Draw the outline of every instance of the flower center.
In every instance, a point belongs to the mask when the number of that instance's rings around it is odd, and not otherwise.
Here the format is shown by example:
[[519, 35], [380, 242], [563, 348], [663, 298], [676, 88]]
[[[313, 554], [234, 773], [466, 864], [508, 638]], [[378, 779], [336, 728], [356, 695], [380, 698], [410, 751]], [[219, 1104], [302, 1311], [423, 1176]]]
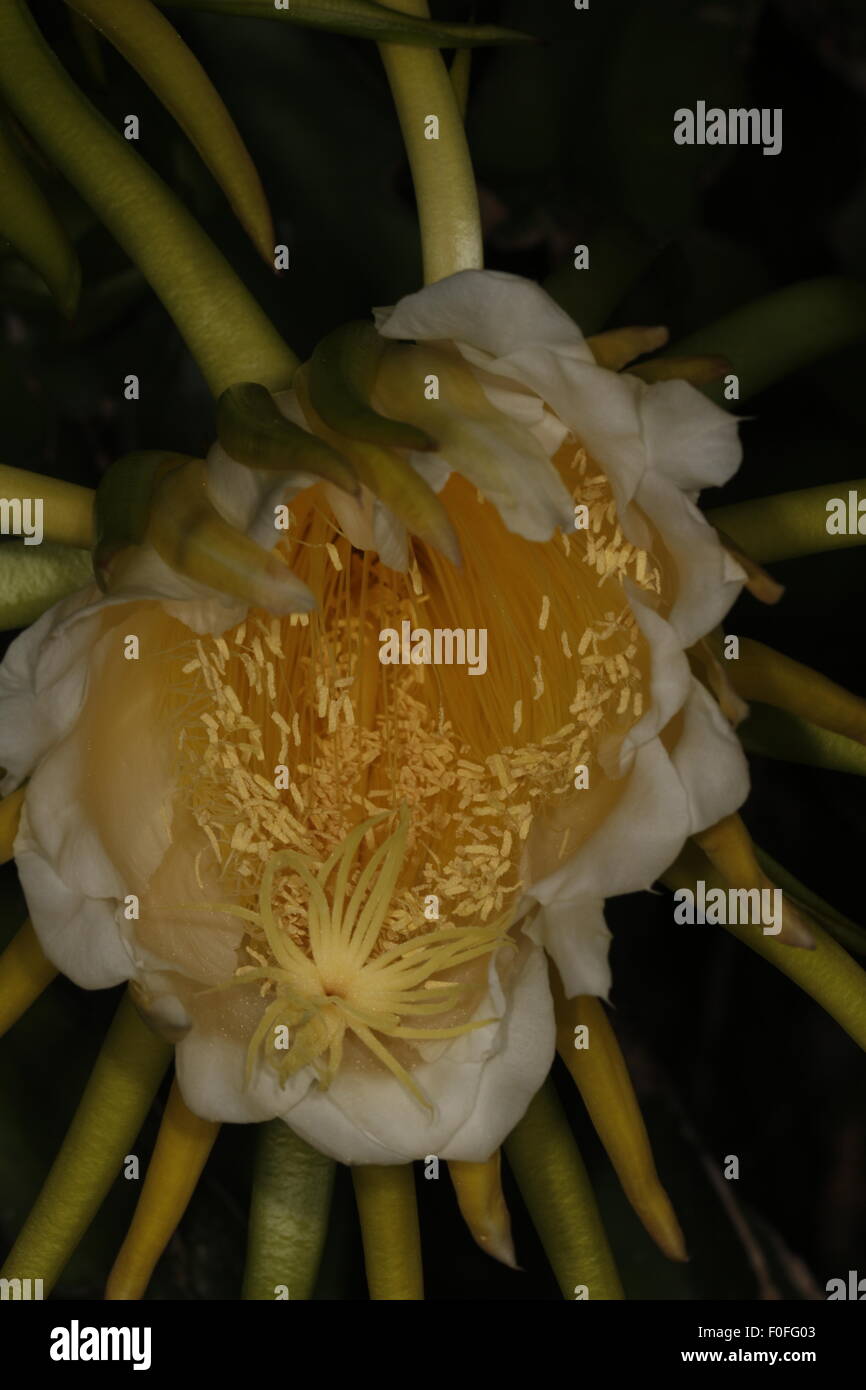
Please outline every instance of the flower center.
[[[416, 1093], [410, 1074], [420, 1043], [475, 1027], [491, 957], [505, 943], [523, 888], [571, 855], [620, 796], [623, 785], [604, 774], [605, 748], [615, 748], [641, 714], [648, 653], [621, 587], [626, 576], [654, 595], [662, 588], [659, 569], [648, 554], [623, 540], [606, 482], [574, 444], [562, 448], [558, 464], [589, 516], [589, 527], [540, 545], [506, 532], [497, 512], [456, 475], [443, 492], [466, 558], [463, 570], [418, 544], [407, 576], [388, 569], [371, 553], [355, 551], [340, 531], [318, 487], [296, 498], [283, 553], [319, 601], [316, 611], [280, 620], [255, 612], [225, 636], [196, 638], [162, 614], [156, 725], [171, 746], [171, 850], [143, 890], [139, 936], [166, 960], [183, 957], [176, 941], [192, 887], [207, 910], [235, 924], [234, 981], [259, 989], [258, 1022], [244, 1025], [251, 1058], [261, 1048], [284, 1078], [312, 1062], [326, 1085], [342, 1062], [344, 1041], [363, 1048]], [[399, 632], [406, 623], [411, 632], [486, 633], [487, 670], [476, 677], [454, 660], [382, 663], [383, 632]], [[217, 983], [210, 965], [196, 972], [202, 984]], [[117, 795], [103, 818], [117, 817]], [[93, 735], [104, 737], [97, 712]]]

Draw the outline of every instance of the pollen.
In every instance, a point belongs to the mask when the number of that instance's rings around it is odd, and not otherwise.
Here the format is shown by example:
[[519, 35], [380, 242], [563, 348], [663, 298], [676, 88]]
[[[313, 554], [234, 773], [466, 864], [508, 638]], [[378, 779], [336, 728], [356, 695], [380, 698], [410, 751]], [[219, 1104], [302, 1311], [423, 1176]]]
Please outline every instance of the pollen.
[[[392, 1073], [420, 1104], [427, 1103], [413, 1076], [426, 1044], [491, 1024], [479, 1015], [492, 959], [518, 948], [521, 922], [516, 915], [533, 863], [556, 867], [596, 825], [605, 779], [597, 751], [623, 738], [642, 713], [648, 649], [619, 585], [626, 579], [659, 592], [666, 575], [664, 560], [625, 542], [608, 485], [585, 453], [571, 445], [555, 460], [574, 498], [588, 505], [592, 525], [566, 545], [530, 543], [505, 531], [494, 506], [480, 506], [471, 487], [455, 473], [442, 491], [466, 557], [462, 571], [416, 540], [408, 574], [386, 568], [373, 553], [356, 550], [341, 533], [316, 488], [292, 501], [293, 523], [280, 542], [281, 554], [317, 597], [313, 612], [279, 619], [255, 613], [225, 635], [170, 642], [164, 653], [164, 724], [175, 740], [177, 783], [175, 824], [186, 826], [195, 882], [208, 885], [199, 911], [233, 916], [242, 932], [227, 990], [255, 984], [260, 1012], [245, 1034], [249, 1070], [270, 1065], [283, 1081], [308, 1065], [324, 1088], [352, 1055]], [[476, 682], [463, 666], [381, 665], [379, 633], [406, 620], [417, 626], [487, 631], [489, 667]], [[589, 789], [574, 788], [574, 766], [595, 763]], [[431, 893], [440, 905], [434, 930], [424, 912]]]

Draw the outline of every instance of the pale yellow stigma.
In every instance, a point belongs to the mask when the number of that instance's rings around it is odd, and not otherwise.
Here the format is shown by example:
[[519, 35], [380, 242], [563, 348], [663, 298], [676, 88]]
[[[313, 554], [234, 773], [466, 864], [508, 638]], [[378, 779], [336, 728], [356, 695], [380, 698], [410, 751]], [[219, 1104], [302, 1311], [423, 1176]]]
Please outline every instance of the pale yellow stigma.
[[[399, 809], [397, 828], [375, 850], [352, 883], [363, 839], [390, 814], [386, 812], [359, 823], [321, 866], [297, 851], [284, 850], [271, 856], [262, 875], [257, 912], [227, 904], [212, 904], [212, 910], [234, 915], [261, 928], [274, 963], [239, 968], [233, 984], [263, 980], [273, 994], [248, 1044], [247, 1080], [262, 1049], [284, 1082], [308, 1064], [316, 1066], [322, 1087], [330, 1086], [340, 1066], [346, 1032], [351, 1032], [422, 1104], [428, 1105], [426, 1097], [383, 1039], [411, 1041], [450, 1039], [496, 1022], [491, 1018], [439, 1027], [418, 1026], [412, 1019], [442, 1015], [454, 1009], [464, 991], [460, 981], [434, 978], [438, 973], [453, 970], [494, 952], [507, 937], [503, 923], [474, 928], [442, 927], [377, 952], [406, 852], [408, 816], [405, 806]], [[278, 874], [298, 874], [308, 890], [308, 948], [304, 951], [284, 931], [274, 906], [274, 890]]]

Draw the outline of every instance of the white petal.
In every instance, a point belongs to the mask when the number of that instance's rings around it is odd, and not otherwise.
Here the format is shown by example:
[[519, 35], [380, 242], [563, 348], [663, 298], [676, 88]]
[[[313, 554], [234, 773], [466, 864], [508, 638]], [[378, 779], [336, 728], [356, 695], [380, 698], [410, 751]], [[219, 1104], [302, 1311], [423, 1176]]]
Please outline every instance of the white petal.
[[738, 809], [748, 797], [750, 784], [748, 762], [741, 744], [708, 691], [698, 682], [694, 680], [691, 695], [685, 706], [682, 731], [671, 757], [688, 801], [689, 834], [700, 832]]
[[195, 1026], [176, 1046], [176, 1073], [180, 1090], [188, 1107], [202, 1118], [222, 1123], [253, 1123], [272, 1119], [297, 1101], [313, 1082], [312, 1069], [306, 1068], [282, 1087], [273, 1069], [259, 1067], [253, 1083], [248, 1088], [245, 1083], [246, 1049], [239, 1043]]
[[404, 298], [393, 308], [375, 310], [376, 326], [382, 335], [390, 339], [423, 341], [450, 340], [467, 343], [496, 357], [501, 357], [524, 345], [544, 344], [569, 350], [590, 361], [592, 354], [576, 324], [541, 287], [526, 279], [502, 272], [467, 270], [457, 273]]
[[111, 865], [106, 861], [97, 840], [75, 814], [54, 803], [59, 825], [50, 826], [50, 815], [40, 818], [40, 827], [50, 842], [46, 845], [31, 824], [26, 803], [15, 846], [16, 863], [34, 929], [46, 955], [67, 976], [84, 988], [107, 988], [135, 976], [133, 955], [116, 920], [121, 886]]
[[636, 586], [628, 581], [624, 587], [631, 603], [631, 609], [637, 624], [649, 647], [650, 653], [650, 673], [645, 712], [630, 730], [619, 749], [615, 762], [611, 762], [604, 749], [601, 754], [603, 765], [610, 775], [618, 775], [628, 767], [634, 751], [658, 735], [685, 703], [692, 689], [693, 679], [679, 636], [673, 626], [644, 602]]
[[[595, 975], [604, 983], [600, 962], [599, 904], [607, 897], [648, 889], [678, 855], [688, 837], [737, 810], [749, 793], [748, 766], [738, 741], [705, 689], [694, 679], [683, 712], [683, 731], [671, 756], [657, 738], [637, 749], [623, 796], [597, 830], [559, 870], [528, 887], [528, 898], [566, 910], [556, 913], [551, 929], [544, 919], [540, 925], [541, 936], [566, 981], [579, 981], [581, 986]], [[594, 992], [580, 987], [572, 992]]]
[[12, 641], [0, 667], [0, 764], [6, 771], [0, 786], [0, 793], [6, 795], [24, 779], [47, 750], [72, 727], [82, 706], [87, 682], [87, 657], [96, 635], [96, 622], [85, 621], [99, 592], [95, 584], [60, 601]]
[[737, 471], [742, 459], [742, 450], [738, 434], [739, 420], [715, 404], [684, 380], [644, 385], [641, 404], [643, 431], [651, 465], [683, 490], [693, 490], [722, 485]]
[[676, 565], [677, 573], [676, 598], [669, 616], [669, 622], [677, 633], [683, 648], [688, 648], [719, 624], [739, 595], [745, 578], [744, 572], [723, 547], [716, 533], [692, 501], [663, 475], [647, 471], [638, 490], [636, 500], [647, 516], [657, 527]]
[[612, 939], [604, 918], [604, 901], [580, 897], [573, 900], [554, 901], [540, 908], [532, 924], [525, 929], [545, 950], [555, 963], [568, 999], [584, 994], [607, 998], [611, 984], [611, 971], [609, 961], [609, 944]]
[[214, 444], [207, 455], [208, 491], [211, 501], [226, 521], [246, 534], [264, 549], [271, 550], [283, 534], [274, 527], [274, 510], [277, 505], [288, 503], [301, 492], [319, 481], [317, 477], [297, 471], [278, 472], [250, 468], [237, 462], [218, 444]]

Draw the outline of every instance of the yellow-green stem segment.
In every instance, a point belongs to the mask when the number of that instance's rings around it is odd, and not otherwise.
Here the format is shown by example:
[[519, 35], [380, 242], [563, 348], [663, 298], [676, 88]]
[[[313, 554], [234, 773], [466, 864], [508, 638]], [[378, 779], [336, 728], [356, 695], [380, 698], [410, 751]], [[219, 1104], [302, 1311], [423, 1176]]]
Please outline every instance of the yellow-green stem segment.
[[[728, 359], [739, 382], [739, 402], [745, 401], [780, 380], [822, 358], [866, 339], [866, 287], [855, 280], [838, 277], [823, 277], [787, 286], [743, 306], [711, 324], [674, 343], [668, 352], [670, 356], [720, 355]], [[723, 382], [706, 387], [706, 393], [723, 405], [737, 406], [725, 397]]]
[[0, 864], [9, 862], [13, 856], [14, 842], [18, 831], [25, 794], [26, 786], [21, 786], [6, 796], [0, 803]]
[[[464, 269], [481, 268], [484, 261], [478, 195], [458, 100], [445, 62], [437, 51], [383, 42], [379, 47], [396, 106], [413, 177], [421, 232], [425, 283], [432, 283]], [[389, 8], [422, 18], [430, 16], [426, 0], [389, 0]], [[438, 132], [431, 118], [438, 122]]]
[[420, 1301], [424, 1298], [420, 1237], [413, 1169], [410, 1165], [359, 1165], [352, 1169], [358, 1213], [361, 1226], [369, 1294], [372, 1301]]
[[336, 1165], [333, 1160], [313, 1149], [278, 1118], [260, 1126], [248, 1228], [247, 1258], [243, 1287], [243, 1300], [268, 1301], [284, 1299], [311, 1300], [326, 1238]]
[[[776, 967], [814, 999], [849, 1035], [862, 1049], [866, 1050], [866, 973], [830, 935], [811, 918], [808, 925], [816, 946], [810, 951], [791, 950], [774, 938], [764, 934], [761, 925], [727, 924], [727, 930]], [[713, 868], [706, 856], [696, 846], [688, 845], [675, 863], [662, 877], [668, 887], [693, 889], [700, 878], [710, 887], [727, 890], [727, 882]]]
[[827, 532], [827, 503], [839, 499], [847, 503], [849, 491], [866, 496], [866, 479], [862, 478], [777, 494], [710, 510], [706, 514], [709, 521], [757, 561], [768, 563], [865, 544], [866, 536], [857, 530], [836, 534]]
[[738, 728], [738, 735], [748, 752], [778, 759], [866, 777], [866, 748], [863, 743], [826, 729], [778, 707], [755, 701], [749, 706], [749, 716]]
[[21, 541], [7, 541], [0, 548], [0, 631], [27, 627], [52, 606], [93, 581], [94, 576], [91, 551], [48, 542], [32, 547]]
[[553, 977], [557, 1025], [557, 1046], [559, 1054], [578, 1087], [595, 1128], [616, 1171], [626, 1195], [649, 1234], [668, 1257], [680, 1261], [687, 1259], [683, 1235], [669, 1198], [658, 1177], [650, 1143], [640, 1108], [618, 1042], [600, 1000], [586, 995], [566, 1000], [559, 978]]
[[148, 279], [180, 331], [216, 397], [237, 381], [256, 381], [275, 391], [288, 387], [298, 361], [203, 230], [162, 181], [82, 95], [55, 58], [21, 0], [2, 0], [0, 7], [0, 90], [15, 114], [98, 215]]
[[43, 540], [86, 549], [92, 547], [94, 536], [93, 507], [95, 494], [94, 490], [47, 476], [0, 464], [0, 495], [7, 500], [32, 501], [41, 500], [43, 507]]
[[0, 186], [4, 190], [0, 204], [0, 238], [9, 241], [17, 253], [29, 263], [41, 276], [61, 311], [69, 318], [74, 314], [79, 294], [81, 274], [78, 258], [66, 232], [38, 185], [31, 177], [8, 131], [0, 119]]
[[770, 704], [843, 736], [866, 744], [866, 701], [816, 671], [757, 641], [741, 637], [738, 660], [730, 663], [730, 680], [738, 694], [747, 701], [755, 700]]
[[44, 954], [38, 941], [31, 923], [26, 921], [0, 956], [0, 1038], [9, 1030], [44, 991], [56, 976], [57, 970]]
[[126, 993], [113, 1021], [58, 1156], [0, 1274], [3, 1278], [41, 1278], [45, 1295], [50, 1292], [115, 1181], [143, 1123], [171, 1056], [171, 1047], [146, 1026]]
[[199, 62], [170, 23], [149, 0], [65, 0], [69, 6], [92, 23], [131, 64], [176, 119], [223, 190], [241, 222], [264, 259], [273, 264], [274, 234], [271, 216], [256, 168], [224, 103]]
[[186, 1106], [175, 1079], [171, 1089], [154, 1150], [131, 1225], [108, 1279], [105, 1300], [136, 1300], [143, 1297], [155, 1267], [183, 1216], [219, 1131], [220, 1124], [195, 1116]]
[[524, 1117], [505, 1143], [506, 1156], [565, 1299], [619, 1300], [625, 1297], [585, 1167], [552, 1082], [548, 1080], [532, 1101]]

